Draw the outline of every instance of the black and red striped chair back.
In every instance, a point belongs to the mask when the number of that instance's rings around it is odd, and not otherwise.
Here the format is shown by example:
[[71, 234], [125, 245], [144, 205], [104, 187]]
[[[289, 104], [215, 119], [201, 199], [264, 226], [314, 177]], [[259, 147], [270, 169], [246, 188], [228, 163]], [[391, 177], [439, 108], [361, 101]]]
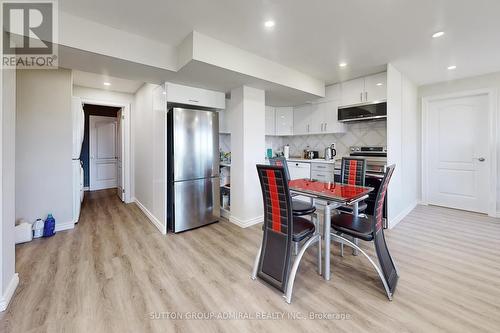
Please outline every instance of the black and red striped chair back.
[[387, 189], [395, 168], [395, 164], [387, 167], [384, 177], [378, 191], [375, 203], [373, 233], [375, 248], [382, 272], [384, 276], [391, 293], [392, 295], [395, 290], [399, 276], [394, 262], [389, 252], [385, 239], [382, 219], [383, 221], [383, 208], [384, 200], [387, 194]]
[[290, 180], [290, 176], [288, 166], [287, 161], [285, 157], [277, 157], [273, 158], [270, 158], [269, 161], [271, 165], [279, 166], [283, 166], [287, 179]]
[[375, 203], [374, 216], [375, 220], [374, 231], [376, 232], [383, 228], [383, 211], [384, 201], [387, 193], [387, 189], [396, 165], [391, 165], [386, 168], [386, 172], [382, 181], [379, 188], [376, 198]]
[[291, 200], [286, 173], [283, 166], [269, 165], [257, 165], [257, 169], [262, 190], [264, 209], [264, 230], [260, 260], [257, 275], [262, 279], [283, 292], [285, 291], [290, 268], [293, 230], [293, 222]]
[[342, 158], [341, 171], [341, 179], [342, 183], [351, 185], [364, 186], [365, 184], [366, 163], [366, 159], [347, 157], [349, 158]]

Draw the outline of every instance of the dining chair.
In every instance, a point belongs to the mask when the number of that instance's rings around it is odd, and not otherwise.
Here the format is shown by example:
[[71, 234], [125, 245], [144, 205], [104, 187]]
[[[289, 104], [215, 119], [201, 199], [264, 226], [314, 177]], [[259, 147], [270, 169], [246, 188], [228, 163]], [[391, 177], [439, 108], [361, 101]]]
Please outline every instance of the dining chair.
[[[306, 250], [312, 245], [317, 243], [317, 256], [318, 272], [321, 276], [321, 235], [317, 232], [315, 224], [305, 218], [292, 215], [292, 202], [285, 170], [283, 166], [269, 165], [257, 165], [257, 169], [262, 191], [264, 210], [264, 216], [263, 239], [255, 260], [251, 278], [255, 280], [258, 277], [284, 293], [284, 297], [287, 303], [291, 303], [294, 281], [301, 260]], [[303, 244], [292, 263], [292, 245], [303, 242]]]
[[[341, 183], [352, 185], [361, 186], [365, 186], [366, 166], [366, 160], [362, 158], [344, 157], [343, 156], [341, 164]], [[351, 206], [341, 206], [337, 208], [338, 212], [352, 214], [353, 211]], [[367, 209], [367, 204], [364, 200], [358, 203], [358, 213], [362, 213]]]
[[[393, 259], [390, 254], [385, 240], [383, 224], [383, 206], [385, 197], [387, 192], [387, 188], [395, 168], [395, 164], [387, 167], [383, 180], [376, 196], [374, 216], [359, 216], [355, 217], [350, 214], [342, 214], [332, 215], [331, 222], [332, 233], [331, 231], [332, 240], [351, 247], [364, 255], [376, 270], [382, 282], [388, 298], [392, 300], [399, 276], [398, 272]], [[354, 240], [373, 241], [375, 248], [379, 264], [378, 266], [355, 242], [344, 237], [344, 235], [350, 236]]]
[[[292, 201], [292, 208], [294, 216], [304, 216], [314, 214], [317, 209], [311, 199], [310, 203], [300, 200], [296, 199]], [[290, 176], [287, 161], [285, 157], [276, 157], [274, 158], [270, 158], [269, 161], [271, 165], [280, 166], [284, 167], [286, 179], [289, 181], [290, 180]]]

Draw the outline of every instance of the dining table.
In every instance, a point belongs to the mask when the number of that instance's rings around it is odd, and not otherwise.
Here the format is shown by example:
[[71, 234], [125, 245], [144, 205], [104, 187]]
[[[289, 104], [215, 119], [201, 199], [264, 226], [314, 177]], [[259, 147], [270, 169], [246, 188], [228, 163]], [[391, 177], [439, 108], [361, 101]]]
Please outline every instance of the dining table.
[[331, 241], [330, 237], [331, 227], [331, 217], [332, 209], [341, 206], [348, 206], [352, 207], [352, 211], [353, 217], [357, 217], [359, 213], [358, 208], [359, 202], [367, 198], [369, 193], [375, 189], [371, 187], [359, 186], [335, 182], [327, 182], [311, 179], [297, 179], [289, 181], [289, 188], [291, 193], [307, 197], [314, 202], [319, 200], [324, 202], [323, 230], [324, 250], [324, 265], [323, 278], [330, 281], [330, 261]]

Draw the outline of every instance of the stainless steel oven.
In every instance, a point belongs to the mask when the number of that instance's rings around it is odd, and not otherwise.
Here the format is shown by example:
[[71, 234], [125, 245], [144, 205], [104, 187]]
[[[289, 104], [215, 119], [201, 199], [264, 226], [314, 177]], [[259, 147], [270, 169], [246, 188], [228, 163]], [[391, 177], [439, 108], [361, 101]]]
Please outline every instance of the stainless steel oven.
[[[374, 188], [374, 192], [373, 190], [365, 201], [367, 204], [366, 214], [370, 215], [374, 215], [375, 203], [376, 197], [386, 170], [387, 164], [387, 148], [382, 146], [356, 146], [350, 148], [350, 156], [364, 158], [367, 162], [367, 167], [365, 181], [365, 185]], [[387, 198], [390, 194], [387, 192], [383, 208], [384, 228], [387, 228]]]

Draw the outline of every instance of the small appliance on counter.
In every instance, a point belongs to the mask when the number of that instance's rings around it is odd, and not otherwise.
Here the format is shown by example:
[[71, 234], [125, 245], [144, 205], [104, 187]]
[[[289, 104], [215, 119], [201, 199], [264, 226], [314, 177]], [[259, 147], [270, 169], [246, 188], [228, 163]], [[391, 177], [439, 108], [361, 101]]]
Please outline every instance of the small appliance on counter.
[[336, 155], [335, 143], [332, 143], [329, 147], [325, 148], [324, 159], [327, 161], [329, 161], [333, 159]]
[[304, 153], [303, 158], [306, 159], [315, 159], [319, 158], [319, 151], [316, 151], [307, 149], [303, 151], [305, 152]]
[[288, 144], [284, 146], [283, 151], [283, 156], [287, 159], [289, 159], [290, 155], [290, 147]]

